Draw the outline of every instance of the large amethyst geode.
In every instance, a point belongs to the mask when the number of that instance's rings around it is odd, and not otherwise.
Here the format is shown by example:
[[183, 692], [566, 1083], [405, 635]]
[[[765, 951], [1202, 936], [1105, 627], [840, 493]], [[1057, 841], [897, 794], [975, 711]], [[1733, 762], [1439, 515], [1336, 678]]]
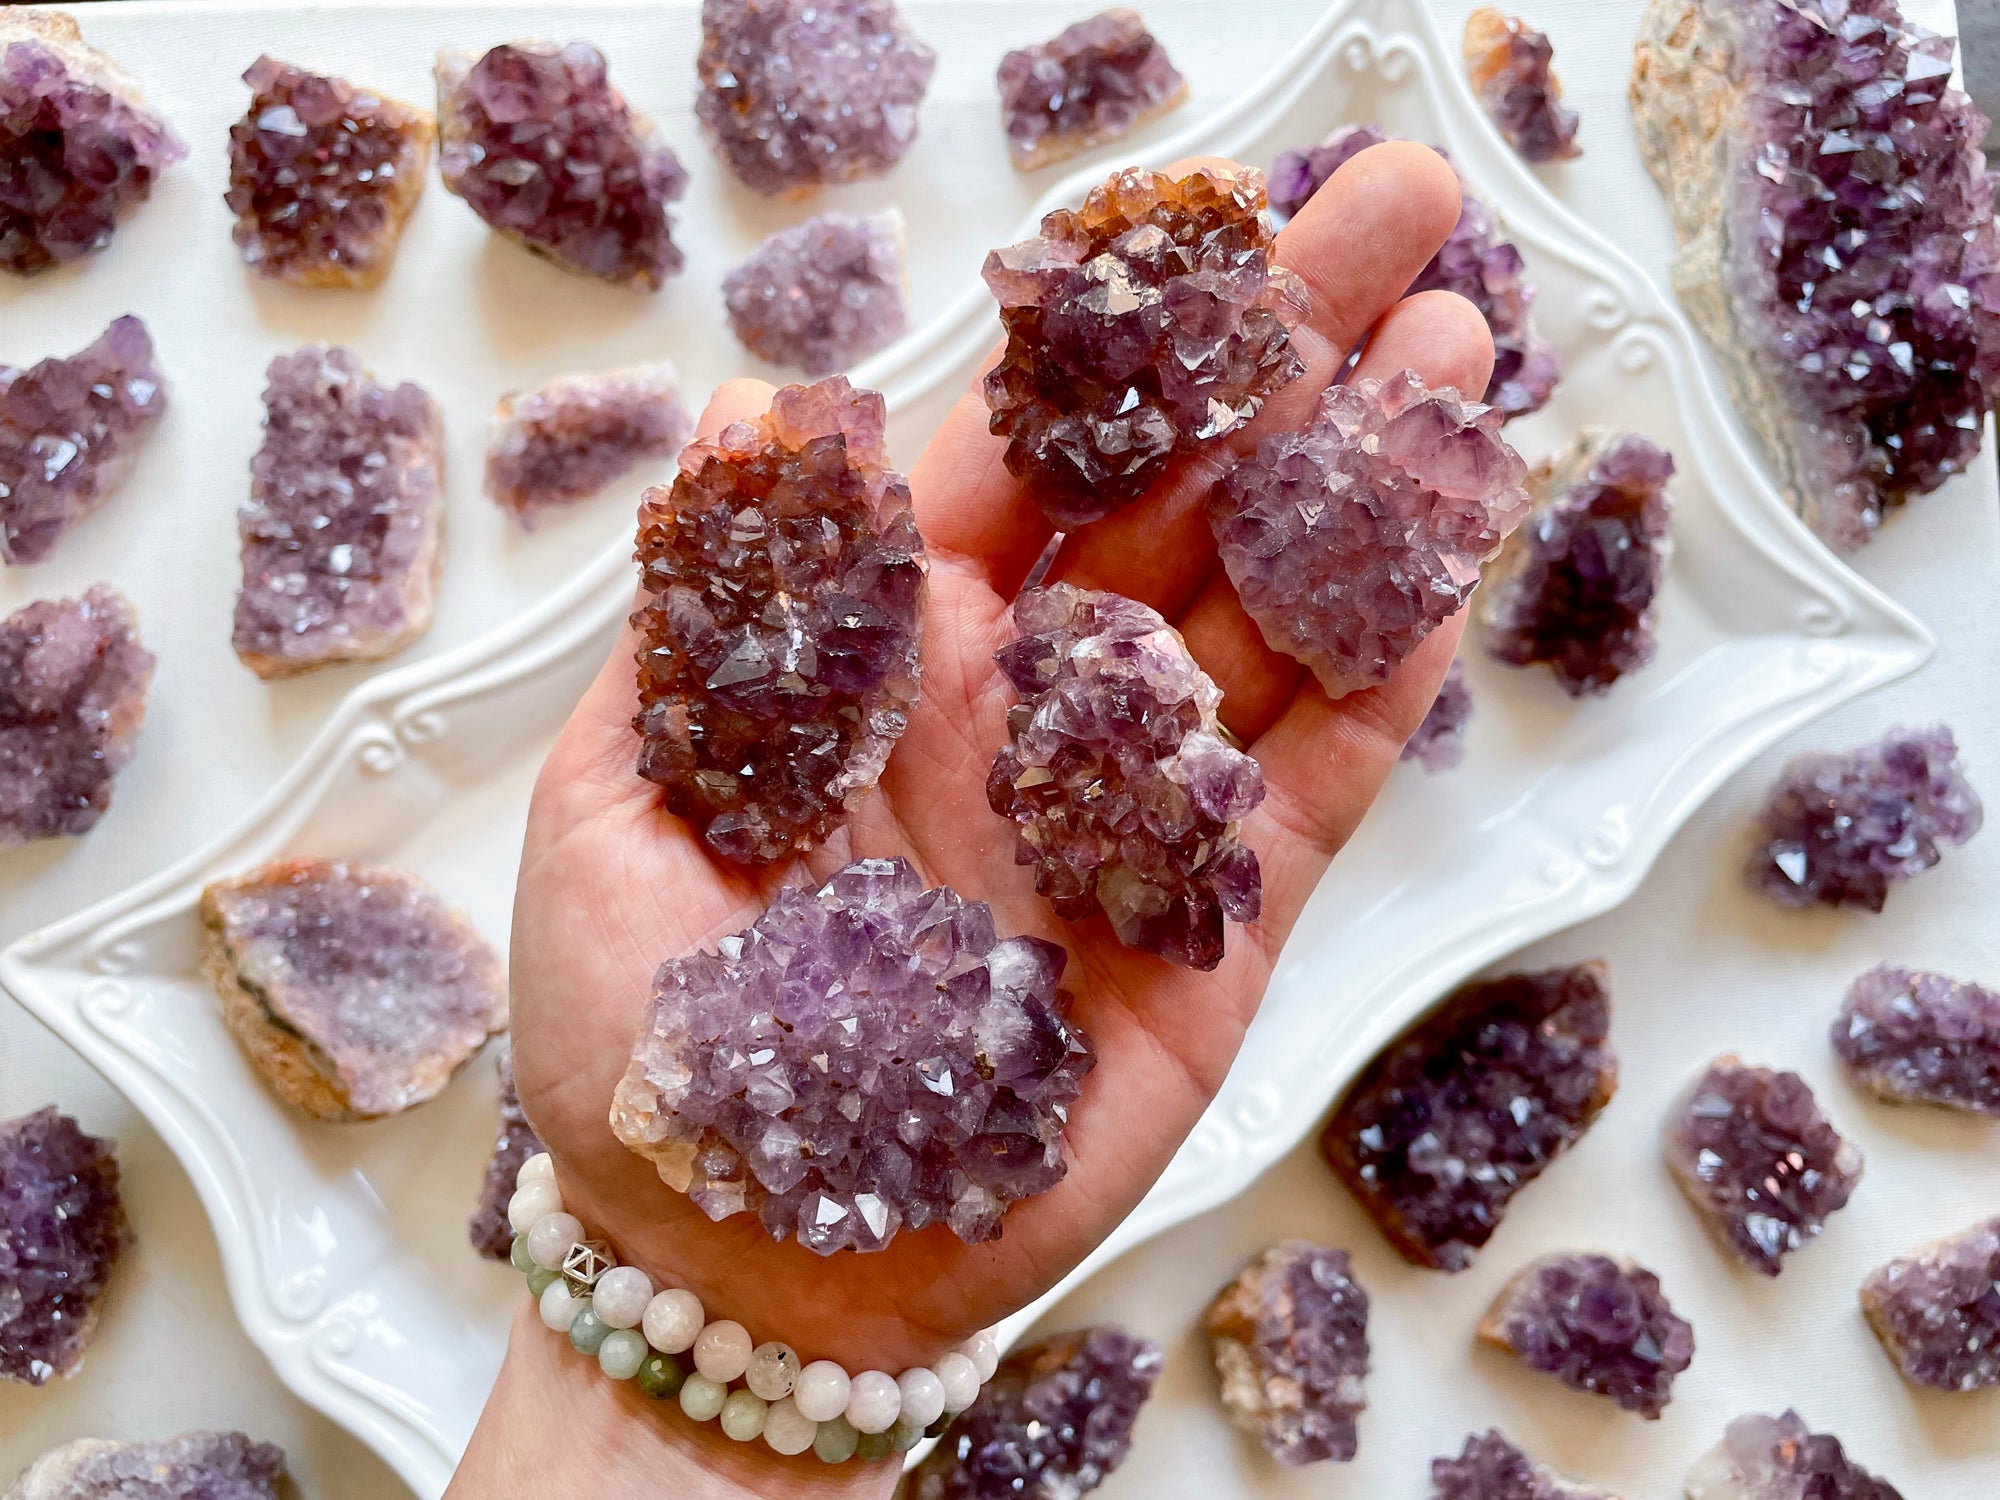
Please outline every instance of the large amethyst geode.
[[2000, 1386], [2000, 1216], [1929, 1243], [1878, 1268], [1866, 1278], [1859, 1294], [1864, 1313], [1889, 1357], [1911, 1384], [1936, 1390], [1967, 1391]]
[[39, 1385], [74, 1372], [95, 1332], [99, 1303], [117, 1259], [131, 1241], [119, 1191], [119, 1170], [112, 1142], [85, 1134], [75, 1121], [50, 1107], [0, 1124], [0, 1378]]
[[2000, 1116], [2000, 993], [1937, 973], [1880, 965], [1855, 978], [1829, 1034], [1832, 1045], [1856, 1083], [1888, 1102], [1924, 1104]]
[[1224, 921], [1252, 922], [1260, 910], [1261, 879], [1255, 854], [1239, 843], [1239, 822], [1263, 800], [1263, 777], [1254, 758], [1226, 743], [1217, 715], [1222, 693], [1194, 661], [1181, 637], [1156, 612], [1123, 596], [1059, 585], [1025, 591], [1013, 606], [1020, 637], [995, 655], [1003, 673], [1024, 699], [1009, 711], [1010, 742], [997, 752], [986, 784], [989, 805], [1018, 828], [1017, 862], [1035, 866], [1036, 888], [1067, 921], [1105, 912], [1122, 943], [1194, 969], [1214, 969], [1224, 954]]
[[1538, 163], [1580, 155], [1574, 141], [1580, 121], [1575, 110], [1561, 103], [1561, 86], [1552, 69], [1553, 45], [1544, 33], [1492, 7], [1480, 7], [1467, 16], [1461, 47], [1470, 83], [1501, 133], [1527, 162]]
[[2000, 233], [1994, 226], [1994, 182], [1981, 151], [1988, 121], [1950, 84], [1952, 41], [1904, 23], [1895, 0], [1651, 0], [1640, 26], [1631, 91], [1642, 156], [1670, 199], [1679, 243], [1672, 279], [1694, 321], [1715, 347], [1740, 410], [1761, 439], [1782, 485], [1822, 537], [1843, 548], [1869, 540], [1888, 509], [1966, 469], [1977, 452], [2000, 365]]
[[1384, 683], [1427, 636], [1467, 602], [1480, 581], [1480, 565], [1493, 556], [1528, 508], [1525, 464], [1498, 434], [1503, 415], [1495, 408], [1461, 400], [1452, 390], [1429, 391], [1411, 371], [1386, 380], [1364, 379], [1330, 388], [1303, 430], [1269, 436], [1211, 490], [1207, 512], [1225, 570], [1268, 645], [1308, 666], [1332, 697]]
[[873, 789], [918, 700], [925, 564], [906, 479], [888, 467], [883, 398], [837, 378], [779, 390], [768, 414], [689, 445], [674, 483], [648, 490], [640, 507], [637, 548], [644, 598], [631, 620], [639, 635], [639, 775], [664, 787], [667, 809], [694, 822], [712, 851], [739, 864], [766, 864], [820, 844]]
[[612, 1129], [714, 1220], [754, 1211], [775, 1240], [791, 1237], [820, 1254], [882, 1248], [900, 1231], [942, 1222], [968, 1244], [994, 1239], [1008, 1205], [1051, 1188], [1065, 1176], [1062, 1129], [1095, 1055], [1065, 1017], [1071, 998], [1058, 986], [1067, 957], [1060, 946], [1032, 937], [998, 938], [990, 909], [945, 887], [932, 888], [901, 858], [849, 864], [817, 891], [786, 887], [754, 926], [705, 952], [667, 961], [658, 972], [649, 1014], [613, 1103]]
[[1158, 482], [1170, 458], [1208, 446], [1249, 422], [1267, 398], [1303, 373], [1303, 361], [1290, 344], [1289, 328], [1304, 319], [1308, 296], [1302, 279], [1271, 262], [1276, 237], [1262, 218], [1266, 190], [1261, 173], [1200, 168], [1181, 180], [1132, 167], [1092, 191], [1081, 208], [1046, 215], [1036, 237], [988, 254], [982, 275], [999, 303], [1007, 346], [983, 384], [993, 432], [1007, 439], [1005, 464], [1057, 526], [1073, 527], [1101, 518], [1137, 499]]
[[1007, 52], [996, 71], [1003, 125], [1014, 166], [1025, 171], [1065, 160], [1123, 136], [1185, 102], [1189, 85], [1137, 12], [1121, 7], [1075, 22], [1049, 41]]
[[0, 1500], [280, 1500], [295, 1493], [287, 1478], [285, 1454], [275, 1445], [253, 1441], [240, 1432], [188, 1432], [164, 1440], [126, 1443], [84, 1439], [44, 1454], [1, 1496]]
[[1503, 1289], [1478, 1329], [1480, 1340], [1520, 1357], [1528, 1366], [1578, 1390], [1607, 1397], [1620, 1408], [1657, 1420], [1669, 1402], [1673, 1383], [1692, 1361], [1695, 1345], [1693, 1328], [1673, 1310], [1655, 1274], [1630, 1261], [1592, 1253], [1557, 1253], [1532, 1262]]
[[1619, 1500], [1607, 1490], [1568, 1479], [1529, 1457], [1495, 1429], [1470, 1437], [1458, 1457], [1435, 1459], [1431, 1466], [1433, 1500]]
[[1776, 1417], [1760, 1414], [1744, 1416], [1731, 1423], [1722, 1442], [1696, 1462], [1684, 1483], [1687, 1500], [1903, 1500], [1900, 1490], [1868, 1472], [1846, 1454], [1838, 1438], [1811, 1432], [1796, 1411], [1788, 1410]]

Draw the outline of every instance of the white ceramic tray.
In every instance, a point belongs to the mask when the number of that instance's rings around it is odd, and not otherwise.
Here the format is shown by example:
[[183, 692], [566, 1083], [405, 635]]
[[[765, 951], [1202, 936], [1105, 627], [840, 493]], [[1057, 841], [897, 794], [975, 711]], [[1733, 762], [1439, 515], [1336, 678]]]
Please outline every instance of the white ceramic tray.
[[[1256, 163], [1352, 119], [1441, 143], [1509, 222], [1540, 291], [1540, 324], [1564, 350], [1568, 377], [1550, 407], [1511, 432], [1532, 457], [1592, 422], [1638, 425], [1677, 454], [1678, 547], [1665, 593], [1660, 660], [1601, 701], [1573, 705], [1540, 674], [1508, 672], [1467, 651], [1478, 706], [1467, 765], [1439, 778], [1405, 767], [1313, 900], [1222, 1094], [1142, 1207], [1066, 1285], [1138, 1242], [1231, 1196], [1309, 1132], [1351, 1070], [1445, 987], [1501, 954], [1620, 902], [1694, 807], [1748, 757], [1816, 714], [1918, 667], [1931, 651], [1923, 627], [1836, 562], [1789, 514], [1747, 454], [1686, 325], [1634, 265], [1557, 204], [1488, 131], [1420, 0], [1342, 0], [1261, 88], [1191, 131], [1132, 151], [1151, 163], [1208, 150]], [[607, 556], [495, 632], [369, 681], [337, 710], [289, 777], [228, 837], [137, 888], [0, 954], [0, 981], [127, 1092], [185, 1163], [217, 1230], [236, 1309], [287, 1384], [381, 1453], [425, 1498], [441, 1493], [496, 1365], [513, 1278], [470, 1260], [462, 1229], [490, 1133], [490, 1076], [481, 1069], [436, 1104], [398, 1120], [354, 1128], [307, 1125], [272, 1101], [226, 1035], [194, 964], [193, 901], [206, 879], [287, 851], [357, 855], [411, 867], [466, 904], [489, 935], [503, 934], [527, 791], [540, 756], [605, 650], [630, 591], [622, 562]], [[992, 314], [966, 263], [963, 300], [856, 376], [889, 391], [904, 432], [927, 430], [992, 337]], [[1091, 167], [1049, 189], [1046, 206], [1076, 199], [1100, 170]], [[1024, 227], [986, 225], [992, 244]]]

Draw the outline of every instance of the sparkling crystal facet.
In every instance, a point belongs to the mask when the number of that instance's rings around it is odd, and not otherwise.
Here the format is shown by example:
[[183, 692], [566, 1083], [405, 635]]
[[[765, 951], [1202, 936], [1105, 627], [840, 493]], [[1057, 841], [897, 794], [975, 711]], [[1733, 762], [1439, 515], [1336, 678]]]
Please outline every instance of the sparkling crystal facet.
[[1120, 7], [1072, 24], [1051, 40], [1005, 53], [997, 71], [1003, 122], [1014, 166], [1027, 171], [1074, 157], [1123, 136], [1185, 102], [1189, 86], [1137, 12]]
[[15, 1481], [0, 1500], [282, 1500], [296, 1492], [287, 1478], [284, 1452], [272, 1444], [254, 1442], [241, 1433], [204, 1431], [181, 1434], [164, 1440], [126, 1443], [85, 1439], [48, 1452]]
[[1561, 102], [1561, 86], [1552, 69], [1553, 47], [1546, 34], [1491, 7], [1480, 7], [1467, 16], [1463, 37], [1463, 56], [1475, 92], [1501, 132], [1527, 162], [1538, 163], [1578, 156], [1581, 150], [1573, 143], [1580, 123], [1576, 111]]
[[499, 1061], [499, 1131], [485, 1167], [479, 1198], [468, 1223], [468, 1236], [475, 1250], [485, 1259], [507, 1261], [515, 1236], [507, 1214], [522, 1163], [545, 1149], [525, 1117], [516, 1089], [510, 1044], [501, 1043]]
[[533, 529], [544, 511], [577, 503], [599, 493], [646, 459], [670, 456], [679, 451], [693, 431], [673, 365], [662, 363], [631, 369], [563, 375], [531, 391], [510, 393], [498, 403], [486, 455], [485, 492], [525, 528]]
[[118, 1257], [131, 1241], [119, 1191], [119, 1170], [112, 1142], [85, 1134], [74, 1120], [50, 1107], [0, 1124], [0, 1378], [38, 1385], [74, 1373], [96, 1329], [98, 1304]]
[[1788, 1410], [1780, 1416], [1748, 1415], [1731, 1423], [1723, 1441], [1694, 1465], [1684, 1486], [1688, 1500], [1904, 1500], [1900, 1491], [1862, 1468], [1845, 1454], [1842, 1444], [1830, 1435], [1811, 1433], [1798, 1413]]
[[1833, 1046], [1857, 1084], [1890, 1102], [1929, 1104], [2000, 1116], [2000, 993], [1937, 973], [1881, 965], [1860, 975], [1851, 985], [1829, 1035]]
[[1669, 1402], [1674, 1379], [1692, 1362], [1695, 1344], [1692, 1327], [1674, 1312], [1654, 1274], [1629, 1261], [1591, 1253], [1557, 1253], [1532, 1262], [1504, 1288], [1478, 1330], [1482, 1340], [1517, 1355], [1532, 1368], [1585, 1392], [1606, 1396], [1622, 1408], [1656, 1420]]
[[725, 275], [723, 287], [726, 310], [733, 331], [751, 352], [773, 363], [795, 366], [816, 377], [840, 369], [902, 337], [908, 326], [904, 223], [897, 212], [863, 215], [826, 213], [772, 235], [744, 262]]
[[1465, 683], [1463, 662], [1455, 657], [1425, 718], [1403, 747], [1400, 759], [1417, 761], [1433, 774], [1455, 768], [1463, 760], [1465, 731], [1475, 704]]
[[1873, 1271], [1862, 1284], [1862, 1309], [1889, 1356], [1911, 1384], [1939, 1390], [1966, 1391], [2000, 1386], [2000, 1216], [1932, 1242]]
[[1495, 1429], [1470, 1437], [1458, 1457], [1435, 1459], [1431, 1466], [1433, 1500], [1619, 1500], [1609, 1491], [1568, 1479], [1530, 1458]]

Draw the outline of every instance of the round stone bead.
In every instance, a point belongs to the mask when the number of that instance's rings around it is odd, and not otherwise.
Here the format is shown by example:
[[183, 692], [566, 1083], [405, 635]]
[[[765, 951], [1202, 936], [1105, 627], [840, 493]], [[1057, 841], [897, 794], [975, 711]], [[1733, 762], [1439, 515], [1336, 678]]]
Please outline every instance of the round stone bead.
[[687, 1375], [680, 1389], [679, 1397], [682, 1410], [690, 1419], [700, 1422], [712, 1420], [720, 1414], [727, 1399], [728, 1392], [722, 1384], [699, 1373]]
[[606, 1271], [595, 1285], [593, 1292], [593, 1309], [610, 1328], [623, 1330], [638, 1328], [653, 1297], [652, 1283], [646, 1273], [634, 1267], [620, 1266]]
[[566, 1284], [558, 1278], [541, 1293], [539, 1300], [539, 1313], [545, 1325], [554, 1331], [567, 1333], [580, 1313], [588, 1309], [588, 1302], [569, 1295]]
[[975, 1365], [964, 1353], [952, 1352], [941, 1357], [931, 1369], [942, 1387], [945, 1412], [960, 1412], [970, 1407], [978, 1395], [982, 1384]]
[[795, 1384], [793, 1397], [801, 1414], [815, 1422], [825, 1422], [841, 1416], [845, 1411], [851, 1388], [851, 1381], [843, 1367], [833, 1361], [820, 1360], [804, 1366]]
[[737, 1442], [749, 1442], [762, 1434], [766, 1423], [769, 1407], [765, 1400], [748, 1390], [735, 1390], [728, 1395], [720, 1414], [720, 1425], [726, 1436]]
[[553, 1180], [543, 1181], [537, 1180], [519, 1187], [508, 1202], [508, 1222], [516, 1234], [525, 1234], [543, 1217], [561, 1212], [563, 1208], [560, 1192]]
[[998, 1365], [1000, 1356], [997, 1341], [991, 1332], [981, 1332], [961, 1346], [961, 1352], [972, 1361], [982, 1386], [993, 1377]]
[[550, 1285], [560, 1280], [560, 1273], [537, 1266], [527, 1274], [526, 1283], [532, 1296], [539, 1300]]
[[907, 1420], [926, 1427], [945, 1411], [945, 1390], [937, 1375], [928, 1368], [918, 1367], [903, 1372], [897, 1379], [901, 1400], [898, 1420]]
[[862, 1462], [875, 1462], [887, 1457], [891, 1450], [891, 1443], [888, 1433], [861, 1434], [858, 1439], [855, 1457]]
[[579, 1301], [580, 1310], [572, 1322], [569, 1332], [570, 1340], [576, 1351], [584, 1355], [595, 1356], [611, 1331], [585, 1302]]
[[927, 1428], [922, 1424], [914, 1424], [901, 1417], [887, 1435], [892, 1450], [899, 1454], [905, 1454], [913, 1450], [925, 1437]]
[[783, 1398], [793, 1391], [802, 1367], [799, 1357], [788, 1345], [772, 1341], [758, 1346], [752, 1351], [745, 1373], [746, 1383], [751, 1391], [767, 1402]]
[[615, 1328], [608, 1331], [598, 1347], [597, 1357], [603, 1373], [614, 1380], [634, 1379], [650, 1353], [643, 1336], [630, 1328]]
[[516, 1188], [527, 1186], [531, 1182], [545, 1182], [553, 1184], [557, 1180], [552, 1156], [545, 1151], [530, 1156], [523, 1161], [517, 1171]]
[[581, 1222], [573, 1215], [559, 1211], [543, 1215], [528, 1229], [529, 1253], [536, 1264], [547, 1270], [560, 1270], [570, 1249], [583, 1239], [584, 1231]]
[[763, 1432], [764, 1441], [773, 1451], [783, 1456], [796, 1456], [813, 1447], [819, 1424], [801, 1415], [794, 1400], [788, 1397], [771, 1403], [766, 1414]]
[[749, 1333], [739, 1322], [723, 1319], [709, 1323], [702, 1330], [693, 1347], [693, 1359], [696, 1369], [711, 1380], [726, 1384], [743, 1376], [747, 1369], [753, 1346]]
[[649, 1344], [655, 1349], [667, 1354], [680, 1354], [693, 1346], [705, 1323], [705, 1313], [698, 1298], [684, 1289], [667, 1289], [654, 1296], [643, 1314], [642, 1327]]
[[647, 1356], [639, 1367], [635, 1379], [640, 1390], [651, 1399], [663, 1399], [676, 1395], [682, 1387], [686, 1377], [681, 1364], [673, 1355], [654, 1352]]
[[510, 1263], [516, 1270], [524, 1275], [531, 1272], [537, 1268], [528, 1252], [527, 1236], [518, 1234], [511, 1242], [509, 1257]]
[[853, 1377], [845, 1417], [859, 1433], [885, 1433], [894, 1423], [900, 1413], [901, 1401], [900, 1390], [894, 1378], [881, 1371], [867, 1371]]
[[859, 1433], [843, 1416], [819, 1423], [813, 1447], [816, 1454], [823, 1462], [835, 1464], [844, 1462], [853, 1456], [858, 1446]]

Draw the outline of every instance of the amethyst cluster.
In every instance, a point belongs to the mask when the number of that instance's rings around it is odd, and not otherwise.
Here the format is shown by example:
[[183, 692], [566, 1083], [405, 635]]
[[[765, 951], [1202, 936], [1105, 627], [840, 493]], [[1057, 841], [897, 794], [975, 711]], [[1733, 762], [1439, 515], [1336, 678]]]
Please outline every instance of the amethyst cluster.
[[1889, 1102], [1927, 1104], [1990, 1115], [2000, 1115], [2000, 993], [1940, 974], [1881, 965], [1860, 975], [1851, 985], [1830, 1033], [1831, 1043], [1856, 1083]]
[[1305, 317], [1307, 294], [1302, 280], [1270, 260], [1275, 238], [1261, 216], [1265, 195], [1262, 174], [1245, 169], [1229, 175], [1204, 167], [1179, 180], [1132, 167], [1091, 192], [1081, 209], [1051, 212], [1034, 238], [988, 254], [982, 275], [1000, 304], [1007, 347], [983, 384], [993, 432], [1007, 439], [1005, 462], [1053, 522], [1068, 529], [1096, 520], [1136, 500], [1156, 483], [1169, 459], [1212, 443], [1248, 423], [1270, 395], [1303, 374], [1303, 361], [1290, 344], [1289, 327]]
[[754, 1211], [775, 1240], [793, 1236], [816, 1253], [881, 1249], [900, 1231], [943, 1222], [967, 1244], [994, 1239], [1009, 1204], [1052, 1188], [1064, 1175], [1062, 1127], [1095, 1058], [1086, 1039], [1065, 1021], [1070, 996], [1058, 986], [1067, 957], [1058, 945], [1031, 937], [998, 938], [990, 908], [943, 887], [929, 889], [901, 858], [849, 864], [817, 891], [786, 887], [754, 926], [717, 946], [661, 965], [646, 1022], [612, 1106], [614, 1132], [713, 1219]]
[[911, 1474], [905, 1492], [909, 1500], [1072, 1500], [1096, 1488], [1129, 1454], [1133, 1427], [1163, 1365], [1160, 1347], [1112, 1325], [1061, 1334], [1017, 1350], [1005, 1358], [972, 1407], [952, 1421], [938, 1444]]
[[1701, 1459], [1689, 1473], [1684, 1490], [1689, 1500], [1902, 1500], [1902, 1493], [1849, 1458], [1837, 1438], [1811, 1432], [1795, 1410], [1778, 1416], [1748, 1415], [1731, 1423], [1722, 1442]]
[[515, 1236], [507, 1212], [522, 1162], [545, 1149], [527, 1120], [517, 1091], [510, 1043], [501, 1043], [499, 1061], [499, 1131], [485, 1167], [478, 1201], [468, 1223], [468, 1236], [475, 1250], [484, 1258], [503, 1262], [509, 1258]]
[[894, 211], [871, 215], [829, 212], [773, 234], [723, 279], [724, 303], [732, 330], [749, 351], [773, 363], [796, 366], [817, 377], [841, 368], [900, 339], [908, 325], [904, 223]]
[[836, 378], [778, 391], [769, 414], [690, 445], [674, 483], [647, 491], [640, 509], [637, 552], [645, 597], [633, 617], [639, 648], [639, 775], [662, 786], [669, 811], [695, 822], [711, 851], [738, 863], [763, 865], [819, 845], [873, 789], [918, 700], [925, 562], [906, 479], [887, 467], [883, 398]]
[[1629, 1261], [1591, 1253], [1557, 1253], [1532, 1262], [1505, 1287], [1480, 1325], [1479, 1338], [1521, 1358], [1530, 1368], [1555, 1377], [1576, 1390], [1607, 1397], [1620, 1408], [1656, 1420], [1669, 1402], [1674, 1379], [1692, 1363], [1695, 1341], [1692, 1326], [1675, 1313], [1654, 1274]]
[[2000, 1386], [2000, 1216], [1938, 1240], [1875, 1270], [1862, 1285], [1862, 1309], [1884, 1348], [1906, 1379], [1918, 1386], [1947, 1391], [1968, 1391]]
[[295, 1493], [287, 1478], [284, 1452], [274, 1445], [253, 1441], [239, 1432], [188, 1432], [164, 1440], [127, 1443], [85, 1439], [47, 1453], [22, 1475], [0, 1500], [278, 1500]]
[[1189, 85], [1136, 11], [1117, 7], [1069, 26], [1049, 41], [1005, 53], [997, 73], [1004, 128], [1012, 160], [1018, 169], [1031, 170], [1073, 157], [1123, 136], [1185, 102]]
[[525, 529], [533, 529], [546, 511], [576, 504], [600, 492], [645, 460], [672, 457], [688, 439], [692, 428], [673, 365], [664, 363], [630, 369], [562, 375], [532, 391], [507, 394], [497, 406], [486, 455], [485, 486], [488, 495]]
[[1463, 760], [1466, 730], [1473, 711], [1473, 698], [1466, 684], [1462, 660], [1454, 658], [1432, 704], [1418, 728], [1406, 742], [1401, 753], [1401, 760], [1418, 762], [1433, 774], [1456, 768]]
[[1491, 7], [1481, 7], [1468, 15], [1463, 34], [1463, 56], [1475, 92], [1500, 131], [1528, 163], [1541, 163], [1580, 155], [1574, 140], [1580, 123], [1576, 111], [1561, 102], [1561, 86], [1552, 69], [1553, 47], [1546, 34]]
[[97, 1308], [117, 1259], [131, 1241], [119, 1191], [119, 1171], [112, 1142], [85, 1134], [74, 1120], [49, 1107], [0, 1124], [0, 1378], [38, 1386], [75, 1371], [96, 1329]]
[[1155, 611], [1122, 596], [1059, 585], [1022, 592], [1013, 607], [1020, 638], [996, 653], [1001, 670], [1024, 699], [1009, 711], [1010, 742], [997, 752], [987, 783], [988, 804], [1018, 827], [1017, 862], [1035, 866], [1036, 888], [1065, 920], [1082, 920], [1102, 910], [1125, 945], [1195, 969], [1212, 970], [1224, 955], [1224, 919], [1248, 923], [1259, 914], [1262, 886], [1256, 855], [1239, 843], [1239, 822], [1263, 800], [1263, 776], [1254, 758], [1224, 742], [1217, 714], [1222, 694], [1191, 657], [1182, 638]]
[[1619, 1500], [1610, 1492], [1566, 1478], [1530, 1458], [1496, 1430], [1470, 1437], [1458, 1457], [1435, 1459], [1431, 1466], [1433, 1500]]

